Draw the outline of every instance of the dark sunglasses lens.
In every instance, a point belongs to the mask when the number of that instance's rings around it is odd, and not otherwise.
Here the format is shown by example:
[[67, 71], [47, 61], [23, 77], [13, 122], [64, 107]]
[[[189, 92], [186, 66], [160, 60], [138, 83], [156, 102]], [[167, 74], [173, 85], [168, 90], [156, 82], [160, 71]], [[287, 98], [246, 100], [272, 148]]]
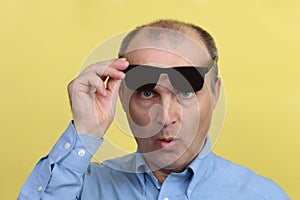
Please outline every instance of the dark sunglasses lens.
[[203, 88], [204, 82], [204, 76], [207, 70], [205, 68], [193, 67], [174, 67], [170, 75], [172, 84], [176, 90], [183, 92], [195, 92], [199, 91]]
[[208, 70], [207, 68], [201, 67], [186, 66], [182, 67], [177, 67], [165, 69], [149, 66], [141, 65], [130, 65], [125, 71], [126, 75], [125, 82], [128, 88], [132, 90], [143, 91], [148, 90], [152, 90], [156, 85], [161, 73], [167, 73], [172, 84], [175, 90], [182, 92], [195, 92], [199, 91], [203, 88], [204, 82], [204, 77]]
[[126, 75], [125, 82], [128, 88], [132, 90], [139, 90], [137, 91], [146, 90], [152, 90], [155, 86], [158, 80], [160, 72], [155, 69], [155, 68], [148, 66], [131, 66], [125, 71]]

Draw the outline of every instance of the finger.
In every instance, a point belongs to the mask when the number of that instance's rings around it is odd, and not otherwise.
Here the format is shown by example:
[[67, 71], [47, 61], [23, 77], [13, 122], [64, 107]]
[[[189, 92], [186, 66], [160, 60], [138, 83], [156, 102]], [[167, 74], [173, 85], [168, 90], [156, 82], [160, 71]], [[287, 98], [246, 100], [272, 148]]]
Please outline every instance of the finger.
[[116, 100], [120, 85], [121, 84], [121, 80], [120, 80], [109, 78], [107, 82], [107, 89], [111, 94], [113, 101], [114, 103], [115, 101]]
[[89, 66], [82, 71], [81, 74], [84, 74], [97, 71], [99, 73], [97, 74], [102, 74], [108, 67], [112, 67], [121, 70], [121, 71], [127, 67], [128, 63], [128, 61], [124, 58], [120, 58], [122, 59], [116, 59], [103, 61], [94, 63]]
[[101, 78], [94, 73], [92, 72], [88, 73], [81, 76], [77, 78], [79, 79], [76, 80], [77, 84], [76, 83], [77, 87], [76, 90], [79, 91], [87, 93], [95, 93], [96, 91], [101, 94], [105, 96], [107, 95], [104, 82], [101, 79]]
[[117, 59], [112, 62], [111, 62], [109, 66], [122, 71], [128, 67], [129, 63], [126, 58], [120, 58], [118, 59]]
[[124, 59], [121, 59], [117, 59], [113, 61], [106, 61], [95, 63], [88, 68], [82, 72], [82, 74], [86, 74], [92, 72], [96, 73], [104, 81], [106, 80], [107, 76], [109, 76], [116, 79], [122, 79], [124, 78], [124, 74], [123, 70], [127, 68], [129, 64], [124, 57]]
[[89, 92], [90, 94], [98, 92], [96, 93], [100, 94], [99, 93], [104, 96], [107, 96], [107, 93], [104, 82], [99, 78], [101, 77], [95, 76], [94, 76], [89, 79], [90, 90]]
[[118, 89], [121, 82], [121, 80], [109, 78], [107, 82], [107, 90], [112, 93], [117, 92], [118, 92]]
[[92, 71], [96, 71], [96, 70], [101, 73], [101, 69], [103, 73], [108, 67], [110, 67], [115, 68], [121, 71], [125, 69], [126, 69], [129, 64], [127, 60], [124, 58], [120, 58], [122, 59], [106, 60], [108, 61], [97, 62], [91, 65], [86, 69], [85, 69], [83, 73], [87, 73]]
[[104, 72], [102, 69], [98, 69], [95, 71], [98, 76], [101, 77], [102, 80], [105, 80], [107, 77], [108, 76], [114, 79], [119, 79], [117, 80], [124, 79], [125, 77], [125, 73], [123, 71], [119, 71], [119, 70], [112, 67], [107, 67]]
[[71, 107], [72, 105], [72, 97], [74, 86], [75, 79], [73, 79], [68, 85], [67, 87], [68, 95], [70, 102]]
[[107, 63], [107, 67], [116, 69], [120, 71], [122, 71], [128, 67], [129, 63], [126, 59], [127, 58], [121, 58], [114, 60], [108, 64]]

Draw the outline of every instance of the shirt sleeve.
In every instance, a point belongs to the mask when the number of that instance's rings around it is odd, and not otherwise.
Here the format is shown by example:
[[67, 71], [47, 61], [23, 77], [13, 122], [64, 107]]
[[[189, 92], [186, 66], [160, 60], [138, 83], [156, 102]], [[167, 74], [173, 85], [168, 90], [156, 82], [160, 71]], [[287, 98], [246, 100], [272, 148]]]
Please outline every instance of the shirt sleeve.
[[86, 171], [92, 157], [104, 140], [96, 138], [83, 134], [77, 134], [72, 123], [70, 123], [68, 127], [54, 146], [48, 155], [42, 158], [37, 164], [29, 176], [22, 188], [19, 195], [18, 200], [24, 200], [28, 199], [32, 200], [39, 199], [51, 200], [58, 199], [78, 199], [83, 185], [83, 176]]

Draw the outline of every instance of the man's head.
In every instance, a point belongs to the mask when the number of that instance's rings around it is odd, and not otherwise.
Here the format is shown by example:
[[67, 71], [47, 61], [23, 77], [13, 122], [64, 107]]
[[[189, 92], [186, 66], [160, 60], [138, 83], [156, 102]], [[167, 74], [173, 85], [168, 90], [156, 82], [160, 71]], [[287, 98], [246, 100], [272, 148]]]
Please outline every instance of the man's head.
[[[190, 163], [201, 150], [205, 140], [210, 125], [212, 114], [218, 98], [220, 86], [220, 80], [218, 79], [217, 60], [217, 50], [214, 42], [211, 36], [205, 31], [199, 27], [193, 25], [171, 20], [162, 20], [139, 27], [128, 34], [123, 41], [121, 47], [119, 57], [126, 57], [130, 64], [136, 66], [131, 70], [140, 70], [142, 65], [149, 75], [158, 78], [155, 80], [150, 78], [151, 83], [143, 85], [138, 89], [134, 89], [127, 87], [126, 82], [122, 84], [120, 95], [125, 112], [126, 112], [129, 124], [138, 144], [139, 148], [148, 164], [152, 170], [159, 169], [175, 170], [179, 171], [184, 168]], [[209, 71], [206, 73], [198, 73], [204, 77], [191, 76], [196, 74], [192, 69], [200, 71]], [[193, 85], [198, 84], [194, 77], [199, 77], [199, 86], [197, 90]], [[148, 75], [144, 73], [144, 77], [136, 77], [142, 80], [147, 80]], [[177, 88], [189, 88], [184, 85], [190, 86], [191, 90]], [[178, 70], [181, 66], [182, 71]], [[207, 70], [210, 65], [211, 69]]]
[[[154, 45], [158, 39], [162, 40], [161, 35], [168, 35], [167, 39], [175, 46], [179, 44], [181, 40], [189, 38], [194, 39], [202, 45], [208, 52], [211, 59], [216, 59], [218, 62], [218, 51], [215, 42], [213, 38], [207, 31], [200, 27], [196, 25], [179, 21], [173, 20], [158, 20], [160, 21], [155, 21], [151, 23], [139, 26], [133, 30], [123, 39], [119, 52], [118, 56], [123, 58], [126, 52], [134, 51], [129, 49], [129, 45], [131, 44], [133, 40], [139, 33], [144, 31], [149, 33], [146, 36], [147, 40], [153, 42]], [[217, 61], [212, 71], [212, 76], [211, 83], [213, 87], [218, 80], [218, 64]], [[190, 48], [188, 53], [193, 53]], [[202, 55], [197, 55], [200, 60]], [[168, 34], [171, 32], [173, 34]], [[185, 37], [181, 36], [185, 35]], [[211, 88], [214, 89], [214, 87]]]

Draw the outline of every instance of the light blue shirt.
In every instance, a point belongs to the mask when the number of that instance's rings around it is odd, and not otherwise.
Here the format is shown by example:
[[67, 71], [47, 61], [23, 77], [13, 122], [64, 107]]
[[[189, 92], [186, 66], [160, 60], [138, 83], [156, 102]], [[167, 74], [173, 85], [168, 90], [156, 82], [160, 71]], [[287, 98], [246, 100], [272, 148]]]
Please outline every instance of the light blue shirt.
[[233, 163], [218, 156], [211, 152], [210, 144], [208, 140], [201, 152], [183, 172], [179, 173], [171, 173], [161, 185], [153, 174], [149, 169], [140, 153], [135, 153], [119, 158], [106, 161], [102, 164], [90, 163], [91, 158], [103, 141], [86, 135], [77, 135], [71, 122], [67, 129], [50, 152], [48, 156], [42, 158], [37, 164], [22, 188], [18, 198], [20, 200], [30, 199], [31, 200], [41, 199], [48, 200], [73, 200], [77, 199], [90, 200], [112, 200], [119, 199], [132, 200], [136, 199], [141, 200], [226, 200], [288, 200], [289, 198], [281, 188], [272, 181], [257, 174], [246, 168]]

